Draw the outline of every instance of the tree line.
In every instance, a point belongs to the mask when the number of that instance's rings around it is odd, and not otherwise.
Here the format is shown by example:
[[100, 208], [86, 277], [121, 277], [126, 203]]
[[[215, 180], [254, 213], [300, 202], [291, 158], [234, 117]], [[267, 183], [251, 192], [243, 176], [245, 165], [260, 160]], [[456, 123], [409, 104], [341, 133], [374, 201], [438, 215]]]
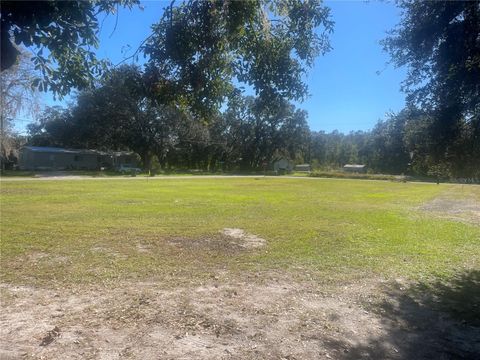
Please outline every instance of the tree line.
[[343, 134], [335, 131], [331, 133], [319, 132], [312, 132], [310, 139], [312, 152], [310, 157], [314, 163], [321, 167], [336, 168], [346, 163], [359, 163], [366, 164], [370, 170], [378, 173], [391, 174], [406, 174], [425, 177], [456, 178], [464, 178], [478, 181], [480, 177], [480, 134], [478, 126], [473, 122], [467, 119], [458, 119], [459, 129], [451, 139], [447, 148], [438, 156], [437, 149], [439, 140], [435, 136], [434, 129], [439, 122], [429, 112], [412, 107], [408, 107], [399, 112], [388, 114], [385, 119], [379, 121], [371, 131], [360, 131]]
[[29, 143], [33, 145], [84, 148], [131, 150], [140, 155], [144, 167], [148, 169], [155, 165], [163, 169], [184, 168], [197, 168], [211, 171], [222, 169], [257, 170], [276, 156], [285, 156], [293, 159], [304, 156], [309, 132], [306, 112], [297, 109], [287, 101], [279, 101], [268, 104], [263, 103], [259, 97], [245, 96], [238, 92], [232, 93], [225, 104], [225, 110], [214, 112], [208, 122], [198, 119], [195, 113], [158, 103], [148, 90], [146, 74], [138, 66], [124, 65], [110, 72], [104, 79], [101, 85], [91, 90], [81, 92], [76, 98], [76, 102], [67, 108], [54, 107], [46, 109], [37, 122], [28, 126], [30, 138]]
[[160, 105], [149, 94], [145, 72], [136, 66], [124, 65], [110, 72], [95, 89], [81, 92], [76, 98], [76, 102], [67, 108], [49, 107], [35, 124], [28, 125], [31, 145], [124, 150], [132, 150], [139, 154], [146, 170], [156, 166], [162, 170], [181, 169], [201, 169], [206, 171], [229, 170], [259, 171], [279, 157], [286, 157], [298, 163], [309, 163], [318, 169], [337, 169], [348, 163], [365, 163], [372, 172], [465, 178], [478, 178], [480, 174], [480, 145], [477, 131], [472, 122], [460, 118], [457, 136], [452, 140], [444, 159], [440, 161], [434, 157], [437, 140], [433, 137], [436, 120], [427, 112], [412, 107], [390, 114], [370, 131], [360, 131], [343, 134], [337, 131], [330, 133], [311, 131], [307, 122], [308, 114], [286, 101], [265, 104], [259, 97], [245, 96], [238, 92], [231, 94], [222, 111], [216, 112], [208, 122], [201, 122], [195, 115], [171, 106]]

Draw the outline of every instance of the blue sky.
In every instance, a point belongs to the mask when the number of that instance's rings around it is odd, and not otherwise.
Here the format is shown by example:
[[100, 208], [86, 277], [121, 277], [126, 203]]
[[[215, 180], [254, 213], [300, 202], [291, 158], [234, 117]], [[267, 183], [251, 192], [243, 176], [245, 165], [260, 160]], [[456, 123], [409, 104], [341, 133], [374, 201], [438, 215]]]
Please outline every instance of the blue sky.
[[[326, 1], [325, 4], [331, 8], [332, 17], [335, 22], [334, 32], [331, 36], [332, 51], [316, 60], [314, 67], [310, 70], [306, 79], [311, 95], [304, 103], [297, 105], [309, 112], [309, 124], [312, 130], [320, 130], [331, 131], [335, 129], [344, 132], [369, 129], [389, 111], [400, 111], [404, 104], [404, 95], [400, 91], [400, 84], [407, 72], [403, 69], [396, 69], [391, 65], [386, 65], [389, 59], [388, 54], [384, 53], [379, 43], [387, 31], [398, 23], [400, 13], [394, 4], [388, 2], [344, 1]], [[100, 58], [109, 58], [113, 63], [117, 63], [132, 53], [150, 33], [150, 26], [160, 18], [163, 9], [170, 2], [162, 1], [143, 1], [144, 10], [136, 9], [132, 11], [124, 10], [119, 11], [117, 28], [115, 28], [116, 16], [98, 19], [103, 22], [100, 36], [100, 46], [97, 53]], [[63, 104], [55, 101], [48, 93], [45, 98], [46, 105]], [[382, 72], [377, 76], [377, 70]]]

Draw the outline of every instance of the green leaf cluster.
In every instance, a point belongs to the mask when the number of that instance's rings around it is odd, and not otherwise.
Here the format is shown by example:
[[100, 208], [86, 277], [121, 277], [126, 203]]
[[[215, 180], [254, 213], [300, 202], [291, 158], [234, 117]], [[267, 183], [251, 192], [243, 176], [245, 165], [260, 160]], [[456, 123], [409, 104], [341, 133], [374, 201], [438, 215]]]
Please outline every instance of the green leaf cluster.
[[234, 90], [246, 86], [253, 88], [256, 95], [266, 103], [277, 102], [281, 99], [302, 100], [308, 93], [302, 76], [318, 54], [327, 52], [330, 48], [327, 36], [333, 29], [333, 23], [330, 19], [329, 9], [323, 6], [320, 0], [294, 1], [208, 1], [190, 0], [175, 6], [173, 2], [164, 12], [162, 19], [152, 27], [152, 33], [142, 50], [148, 58], [147, 72], [152, 82], [152, 91], [157, 98], [188, 107], [205, 120], [212, 116]]
[[97, 59], [94, 51], [98, 46], [98, 39], [99, 23], [97, 17], [99, 13], [112, 14], [117, 12], [119, 6], [130, 8], [138, 4], [140, 0], [104, 0], [70, 1], [50, 0], [52, 1], [2, 1], [1, 12], [2, 60], [2, 71], [11, 67], [17, 60], [19, 53], [16, 47], [22, 45], [35, 50], [32, 60], [41, 75], [32, 85], [42, 91], [51, 90], [54, 94], [61, 97], [69, 93], [71, 89], [84, 89], [93, 85], [96, 78], [106, 70], [108, 63]]

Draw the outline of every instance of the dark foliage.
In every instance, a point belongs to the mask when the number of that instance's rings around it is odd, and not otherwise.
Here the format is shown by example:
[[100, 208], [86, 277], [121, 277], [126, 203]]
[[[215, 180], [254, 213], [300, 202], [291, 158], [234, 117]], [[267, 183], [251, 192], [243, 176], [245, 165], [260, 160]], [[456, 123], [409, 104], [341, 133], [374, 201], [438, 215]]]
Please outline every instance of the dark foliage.
[[420, 108], [430, 115], [429, 136], [434, 140], [429, 149], [430, 155], [435, 162], [449, 161], [452, 155], [451, 149], [463, 135], [465, 126], [473, 129], [473, 138], [478, 149], [480, 138], [480, 1], [397, 1], [403, 10], [401, 22], [383, 42], [384, 47], [391, 55], [396, 66], [408, 66], [408, 75], [403, 85], [409, 104]]
[[41, 77], [35, 79], [32, 85], [42, 91], [51, 90], [54, 94], [62, 96], [68, 94], [72, 88], [83, 89], [91, 86], [97, 76], [103, 72], [107, 64], [97, 60], [94, 50], [98, 45], [97, 35], [99, 28], [98, 13], [111, 14], [117, 12], [119, 6], [130, 8], [138, 4], [139, 0], [97, 0], [75, 1], [2, 1], [1, 8], [1, 70], [3, 71], [13, 66], [20, 54], [16, 47], [22, 45], [36, 52], [32, 58], [36, 68], [41, 73]]

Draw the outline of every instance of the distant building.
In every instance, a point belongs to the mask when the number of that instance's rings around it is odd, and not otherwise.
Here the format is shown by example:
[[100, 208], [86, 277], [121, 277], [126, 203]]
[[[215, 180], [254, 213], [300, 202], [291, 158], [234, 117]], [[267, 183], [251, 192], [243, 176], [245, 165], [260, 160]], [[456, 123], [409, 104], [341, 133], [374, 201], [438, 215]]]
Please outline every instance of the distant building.
[[273, 170], [277, 173], [287, 173], [292, 172], [293, 168], [294, 168], [293, 163], [293, 162], [284, 157], [279, 157], [273, 161]]
[[361, 173], [366, 173], [366, 165], [360, 164], [347, 164], [343, 166], [343, 170], [346, 172]]
[[51, 170], [98, 170], [102, 168], [107, 168], [114, 169], [118, 168], [123, 164], [127, 164], [136, 165], [136, 157], [134, 153], [126, 152], [103, 152], [95, 150], [77, 149], [68, 149], [52, 147], [25, 146], [20, 149], [19, 156], [19, 170], [34, 170], [38, 171]]
[[295, 165], [294, 170], [300, 172], [309, 172], [311, 171], [311, 167], [310, 164], [298, 164], [300, 165]]
[[127, 166], [127, 165], [131, 167], [138, 167], [138, 163], [136, 154], [132, 152], [122, 151], [117, 151], [115, 152], [111, 152], [107, 153], [108, 156], [110, 160], [110, 165], [107, 167], [118, 170], [122, 165]]

